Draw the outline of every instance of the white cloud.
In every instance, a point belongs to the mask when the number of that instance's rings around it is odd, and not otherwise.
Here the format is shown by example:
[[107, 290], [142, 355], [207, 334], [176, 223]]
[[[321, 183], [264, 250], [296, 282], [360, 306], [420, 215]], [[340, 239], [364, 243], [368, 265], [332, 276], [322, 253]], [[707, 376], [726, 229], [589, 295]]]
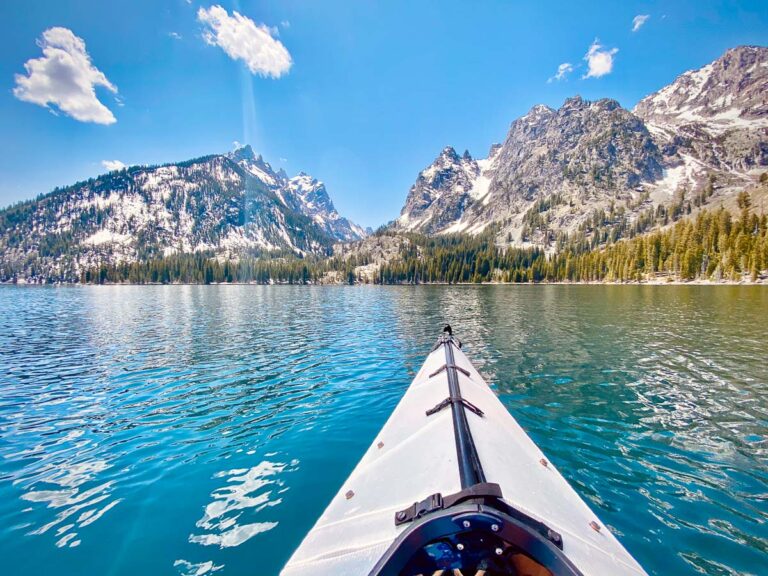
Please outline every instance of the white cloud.
[[182, 35], [180, 33], [173, 31], [168, 33], [168, 36], [176, 40], [180, 40], [182, 39]]
[[646, 15], [640, 14], [642, 15], [636, 15], [633, 19], [632, 24], [633, 24], [632, 28], [632, 32], [637, 32], [646, 22], [651, 16], [646, 14]]
[[127, 168], [126, 164], [119, 160], [103, 160], [101, 163], [106, 170], [110, 172]]
[[284, 28], [285, 29], [290, 28], [290, 21], [286, 20], [282, 20], [284, 21], [281, 21], [280, 26]]
[[588, 64], [588, 71], [582, 78], [599, 78], [612, 72], [614, 56], [618, 52], [618, 48], [607, 49], [599, 43], [599, 39], [596, 38], [583, 58]]
[[554, 81], [559, 81], [565, 79], [567, 75], [571, 73], [575, 69], [571, 63], [566, 62], [559, 65], [556, 74], [548, 79], [547, 82], [550, 83]]
[[274, 38], [275, 30], [263, 25], [258, 25], [252, 20], [233, 10], [231, 17], [219, 4], [206, 9], [201, 7], [197, 14], [198, 20], [209, 27], [203, 32], [203, 38], [208, 44], [221, 47], [232, 59], [243, 61], [252, 73], [267, 77], [278, 78], [288, 72], [292, 64], [291, 56], [283, 44]]
[[103, 124], [111, 124], [116, 122], [116, 118], [110, 110], [100, 102], [95, 93], [95, 87], [101, 86], [113, 93], [117, 93], [117, 89], [100, 70], [93, 66], [84, 41], [67, 28], [54, 27], [44, 31], [38, 43], [43, 52], [43, 57], [28, 60], [24, 65], [28, 75], [16, 74], [13, 94], [17, 99], [46, 107], [55, 113], [54, 105], [62, 112], [79, 121]]

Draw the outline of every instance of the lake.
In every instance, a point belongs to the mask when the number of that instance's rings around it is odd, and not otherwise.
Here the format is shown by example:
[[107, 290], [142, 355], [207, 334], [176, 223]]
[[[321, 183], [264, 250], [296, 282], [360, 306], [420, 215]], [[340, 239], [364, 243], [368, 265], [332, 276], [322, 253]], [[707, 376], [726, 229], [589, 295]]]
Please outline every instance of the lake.
[[306, 286], [184, 286], [0, 287], [0, 551], [5, 575], [81, 574], [276, 575], [384, 424], [447, 320], [465, 344], [465, 351], [528, 433], [649, 573], [659, 575], [767, 574], [768, 563], [768, 288], [743, 286], [533, 286], [310, 287]]

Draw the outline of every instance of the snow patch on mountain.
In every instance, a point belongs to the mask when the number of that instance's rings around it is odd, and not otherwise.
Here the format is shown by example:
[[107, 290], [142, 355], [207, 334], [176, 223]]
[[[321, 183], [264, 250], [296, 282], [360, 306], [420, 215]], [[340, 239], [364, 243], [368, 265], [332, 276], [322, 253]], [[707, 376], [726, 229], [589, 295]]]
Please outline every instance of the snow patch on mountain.
[[469, 194], [476, 201], [483, 201], [487, 204], [490, 200], [489, 193], [494, 169], [495, 169], [501, 147], [494, 147], [488, 158], [477, 160], [478, 172]]
[[101, 229], [85, 239], [83, 243], [94, 245], [94, 246], [104, 244], [126, 244], [133, 240], [133, 236], [126, 234], [122, 234], [104, 229]]
[[[668, 167], [664, 169], [663, 178], [652, 183], [650, 187], [655, 193], [654, 198], [660, 200], [666, 200], [673, 196], [680, 190], [685, 190], [692, 191], [708, 172], [708, 167], [704, 163], [689, 155], [681, 153], [680, 157], [682, 162], [678, 165]], [[664, 196], [658, 196], [659, 192]]]

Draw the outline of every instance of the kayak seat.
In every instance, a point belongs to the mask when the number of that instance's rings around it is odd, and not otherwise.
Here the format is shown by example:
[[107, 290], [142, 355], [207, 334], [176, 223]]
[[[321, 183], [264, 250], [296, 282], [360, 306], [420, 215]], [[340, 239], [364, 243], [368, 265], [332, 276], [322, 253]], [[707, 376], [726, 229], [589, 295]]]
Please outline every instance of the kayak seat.
[[500, 501], [481, 497], [445, 509], [441, 509], [422, 515], [417, 514], [368, 576], [583, 576], [563, 554], [559, 535], [543, 533], [543, 526], [529, 520]]

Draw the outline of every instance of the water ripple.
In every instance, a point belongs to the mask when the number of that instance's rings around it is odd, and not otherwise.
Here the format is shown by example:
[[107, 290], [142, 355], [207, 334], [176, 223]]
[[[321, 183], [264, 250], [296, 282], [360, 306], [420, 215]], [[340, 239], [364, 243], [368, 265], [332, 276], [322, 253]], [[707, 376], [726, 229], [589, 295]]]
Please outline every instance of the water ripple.
[[6, 572], [20, 574], [96, 574], [176, 573], [181, 575], [232, 574], [276, 574], [359, 459], [417, 371], [442, 322], [453, 323], [472, 358], [517, 419], [651, 574], [763, 574], [768, 563], [768, 383], [764, 327], [768, 322], [768, 292], [760, 287], [356, 287], [352, 288], [227, 286], [28, 288], [4, 286], [0, 288], [0, 542]]

